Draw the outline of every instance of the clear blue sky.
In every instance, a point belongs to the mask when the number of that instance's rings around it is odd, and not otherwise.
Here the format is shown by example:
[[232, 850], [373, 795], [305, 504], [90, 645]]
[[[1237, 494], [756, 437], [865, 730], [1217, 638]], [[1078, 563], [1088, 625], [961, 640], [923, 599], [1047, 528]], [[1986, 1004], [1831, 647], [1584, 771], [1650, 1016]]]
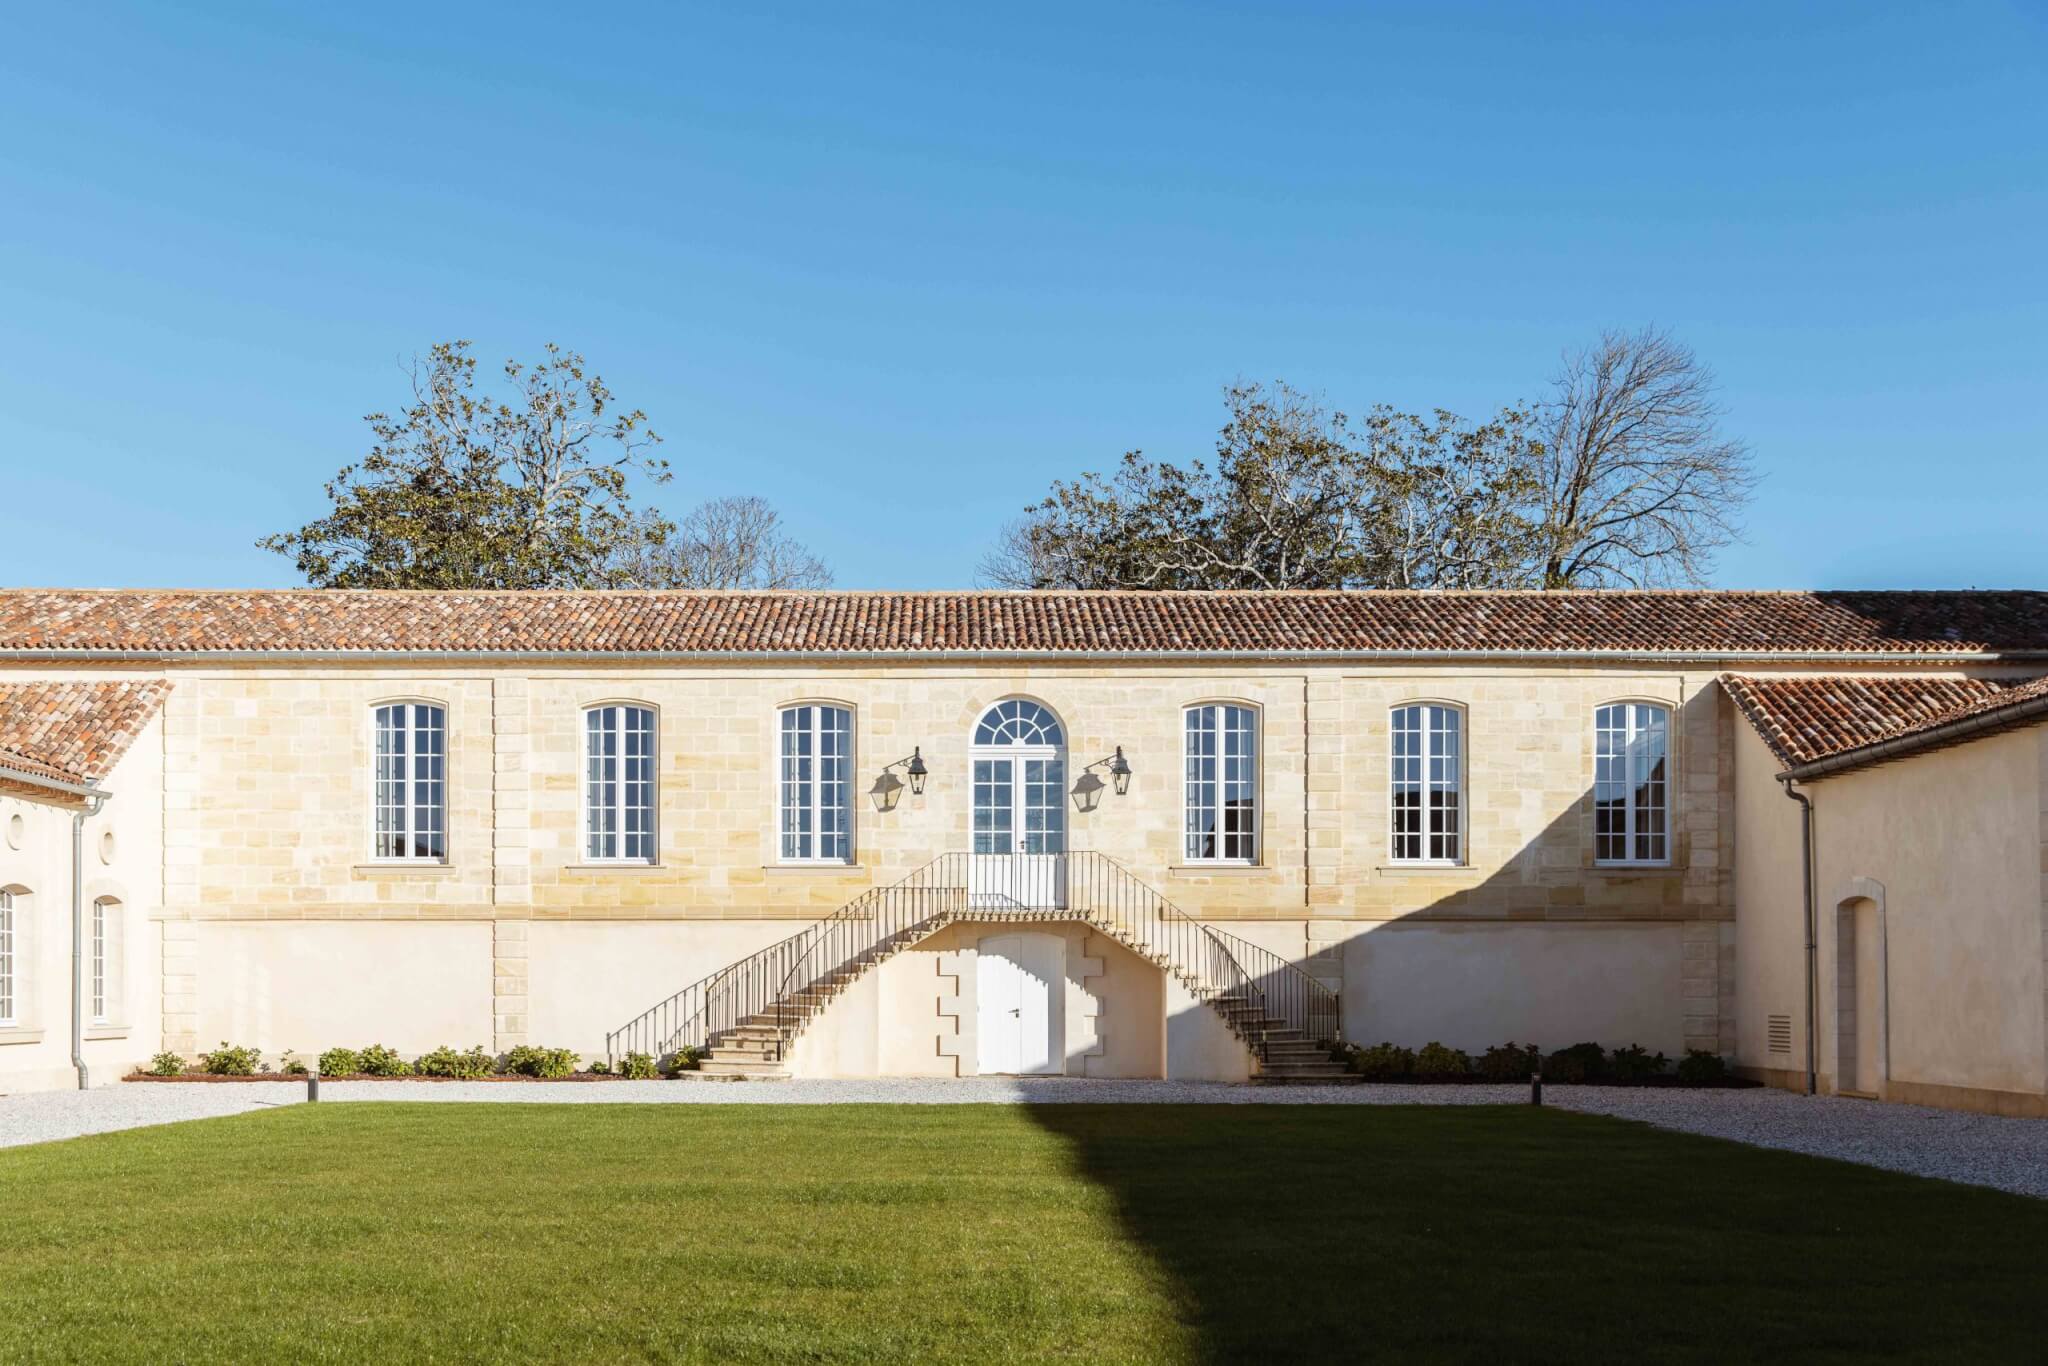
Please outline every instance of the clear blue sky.
[[1751, 440], [1769, 482], [1716, 580], [1726, 586], [2048, 586], [2048, 12], [2040, 5], [1245, 5], [614, 6], [592, 21], [571, 6], [35, 5], [10, 12], [0, 83], [0, 583], [239, 586], [294, 583], [289, 563], [250, 544], [316, 514], [323, 480], [366, 448], [360, 414], [401, 400], [403, 359], [441, 338], [471, 337], [486, 360], [572, 344], [670, 440], [672, 510], [717, 493], [764, 493], [849, 586], [963, 586], [996, 528], [1056, 477], [1105, 466], [1131, 446], [1176, 459], [1208, 452], [1226, 380], [1283, 378], [1355, 411], [1377, 401], [1479, 414], [1539, 389], [1562, 349], [1612, 325], [1665, 324], [1719, 370], [1733, 431]]

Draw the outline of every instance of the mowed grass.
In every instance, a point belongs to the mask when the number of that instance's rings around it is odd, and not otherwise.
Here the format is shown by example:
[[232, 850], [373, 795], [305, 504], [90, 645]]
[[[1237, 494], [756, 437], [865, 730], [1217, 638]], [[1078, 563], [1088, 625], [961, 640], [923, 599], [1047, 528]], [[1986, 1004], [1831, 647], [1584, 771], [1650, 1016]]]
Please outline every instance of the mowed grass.
[[179, 1360], [1113, 1359], [1806, 1360], [2041, 1359], [2048, 1336], [2048, 1204], [1549, 1110], [1514, 1108], [541, 1106], [329, 1103], [0, 1152], [0, 1359]]

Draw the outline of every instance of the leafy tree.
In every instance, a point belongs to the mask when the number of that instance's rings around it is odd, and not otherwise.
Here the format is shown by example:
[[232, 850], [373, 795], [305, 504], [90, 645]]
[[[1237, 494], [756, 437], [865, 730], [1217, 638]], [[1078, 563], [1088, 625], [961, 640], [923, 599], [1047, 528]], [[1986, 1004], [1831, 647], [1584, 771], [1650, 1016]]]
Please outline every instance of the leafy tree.
[[298, 530], [263, 538], [258, 545], [293, 557], [308, 583], [330, 588], [476, 588], [607, 587], [619, 583], [618, 560], [636, 547], [664, 540], [673, 527], [657, 515], [634, 515], [628, 485], [635, 474], [660, 484], [669, 480], [668, 463], [652, 454], [659, 440], [640, 411], [619, 412], [611, 392], [578, 354], [548, 345], [545, 359], [529, 367], [509, 360], [503, 368], [505, 392], [495, 397], [479, 393], [468, 341], [441, 343], [412, 368], [412, 402], [400, 412], [368, 415], [376, 440], [364, 460], [344, 468], [326, 487], [332, 510]]
[[1357, 423], [1285, 386], [1235, 385], [1224, 392], [1229, 415], [1212, 460], [1180, 466], [1128, 452], [1114, 473], [1054, 482], [1050, 495], [1008, 528], [981, 568], [985, 581], [1009, 587], [1214, 589], [1564, 587], [1699, 581], [1717, 548], [1735, 537], [1739, 512], [1754, 486], [1745, 445], [1720, 435], [1711, 374], [1665, 333], [1607, 334], [1596, 346], [1569, 356], [1546, 402], [1508, 408], [1477, 425], [1439, 409], [1426, 418], [1381, 405]]
[[1055, 483], [1051, 495], [1010, 528], [982, 567], [985, 580], [1011, 587], [1211, 589], [1478, 586], [1514, 581], [1533, 533], [1522, 513], [1532, 486], [1526, 472], [1527, 415], [1516, 411], [1476, 427], [1439, 410], [1431, 420], [1376, 407], [1359, 426], [1285, 385], [1238, 385], [1224, 391], [1229, 418], [1219, 434], [1214, 464], [1194, 460], [1186, 468], [1128, 452], [1115, 474]]

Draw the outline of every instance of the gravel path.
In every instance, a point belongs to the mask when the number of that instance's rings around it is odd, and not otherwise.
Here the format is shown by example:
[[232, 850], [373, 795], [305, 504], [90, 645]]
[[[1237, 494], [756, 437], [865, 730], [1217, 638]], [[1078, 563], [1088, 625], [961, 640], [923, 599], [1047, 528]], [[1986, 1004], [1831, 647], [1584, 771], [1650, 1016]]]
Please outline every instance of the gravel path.
[[[1638, 1090], [1552, 1086], [1545, 1101], [1559, 1108], [1641, 1121], [1660, 1127], [2048, 1198], [2048, 1120], [2006, 1118], [1764, 1089], [1729, 1091]], [[1526, 1086], [1382, 1086], [1271, 1088], [1221, 1084], [1069, 1079], [975, 1079], [953, 1081], [894, 1079], [721, 1084], [697, 1082], [511, 1083], [328, 1082], [322, 1085], [323, 1100], [537, 1103], [836, 1104], [1174, 1103], [1311, 1105], [1520, 1104], [1527, 1102]], [[128, 1083], [97, 1089], [0, 1097], [0, 1148], [302, 1103], [305, 1087], [295, 1083], [191, 1084]]]

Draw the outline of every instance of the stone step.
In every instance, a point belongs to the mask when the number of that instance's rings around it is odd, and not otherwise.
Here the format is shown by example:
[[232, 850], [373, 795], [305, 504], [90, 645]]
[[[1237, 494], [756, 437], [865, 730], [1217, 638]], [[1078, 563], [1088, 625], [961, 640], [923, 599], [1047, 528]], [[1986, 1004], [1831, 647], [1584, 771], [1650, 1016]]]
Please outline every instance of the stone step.
[[698, 1070], [700, 1074], [708, 1077], [723, 1076], [760, 1077], [773, 1076], [786, 1078], [788, 1074], [783, 1064], [759, 1060], [723, 1059], [715, 1055], [705, 1059]]
[[1332, 1077], [1348, 1075], [1348, 1069], [1342, 1063], [1292, 1063], [1280, 1062], [1267, 1064], [1261, 1068], [1261, 1074], [1279, 1077]]
[[1303, 1076], [1263, 1073], [1252, 1078], [1253, 1084], [1272, 1086], [1310, 1086], [1355, 1085], [1364, 1084], [1364, 1077], [1354, 1074], [1342, 1074], [1334, 1076]]

